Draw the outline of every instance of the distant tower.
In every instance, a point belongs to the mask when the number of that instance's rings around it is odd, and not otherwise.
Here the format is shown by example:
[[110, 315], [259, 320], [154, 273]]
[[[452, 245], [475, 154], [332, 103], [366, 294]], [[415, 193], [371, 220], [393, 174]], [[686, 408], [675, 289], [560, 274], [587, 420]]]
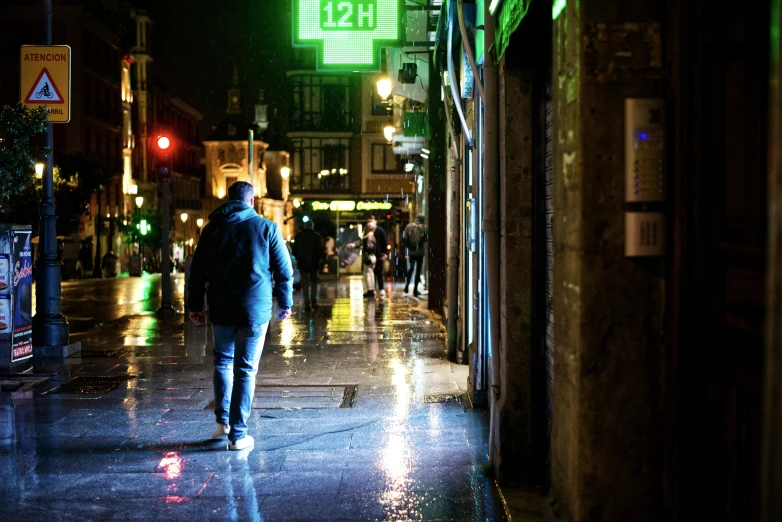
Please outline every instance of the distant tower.
[[148, 157], [147, 142], [148, 130], [147, 126], [148, 116], [148, 90], [147, 69], [148, 63], [152, 62], [152, 58], [148, 53], [148, 40], [149, 26], [153, 23], [144, 10], [136, 10], [133, 14], [133, 19], [136, 23], [136, 37], [132, 55], [136, 66], [136, 89], [134, 95], [135, 100], [138, 105], [139, 146], [141, 165], [141, 181], [148, 181]]
[[254, 123], [261, 133], [265, 132], [269, 128], [268, 106], [265, 100], [265, 93], [264, 89], [259, 89], [258, 102], [255, 106], [255, 112]]
[[238, 70], [236, 64], [234, 64], [232, 87], [228, 91], [228, 107], [226, 112], [229, 114], [241, 114], [241, 92], [238, 83]]

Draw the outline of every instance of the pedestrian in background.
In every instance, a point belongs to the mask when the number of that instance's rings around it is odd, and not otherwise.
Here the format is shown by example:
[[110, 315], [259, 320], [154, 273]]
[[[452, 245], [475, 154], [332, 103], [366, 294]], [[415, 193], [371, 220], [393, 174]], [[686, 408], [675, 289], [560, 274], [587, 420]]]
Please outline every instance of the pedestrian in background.
[[388, 256], [388, 237], [386, 232], [383, 227], [379, 224], [375, 216], [371, 215], [369, 219], [370, 222], [374, 222], [376, 226], [374, 233], [376, 242], [376, 262], [374, 271], [376, 279], [376, 287], [380, 292], [380, 298], [386, 298], [386, 292], [384, 284], [384, 261]]
[[374, 233], [376, 226], [375, 222], [369, 221], [365, 227], [364, 231], [364, 235], [362, 239], [363, 272], [366, 289], [363, 297], [375, 297], [376, 283], [376, 279], [374, 270], [377, 261], [376, 250], [376, 241]]
[[253, 186], [245, 182], [235, 182], [228, 190], [229, 201], [210, 214], [208, 223], [203, 229], [193, 260], [190, 275], [189, 317], [198, 326], [206, 321], [203, 299], [208, 282], [208, 301], [214, 341], [214, 387], [217, 428], [212, 435], [213, 439], [228, 436], [230, 451], [254, 447], [254, 438], [247, 434], [247, 420], [251, 412], [256, 376], [265, 338], [272, 312], [274, 291], [278, 304], [278, 318], [281, 322], [291, 316], [293, 271], [289, 252], [276, 224], [259, 216], [254, 209]]
[[295, 235], [293, 246], [293, 253], [298, 263], [298, 267], [301, 274], [301, 288], [305, 306], [305, 311], [309, 312], [314, 308], [318, 308], [318, 291], [320, 263], [323, 255], [323, 239], [321, 235], [313, 230], [313, 222], [309, 220], [303, 224], [303, 229]]
[[415, 222], [409, 223], [403, 231], [403, 241], [406, 247], [408, 256], [408, 267], [404, 290], [405, 295], [409, 293], [409, 287], [412, 281], [413, 289], [413, 294], [416, 298], [420, 295], [418, 288], [423, 262], [426, 251], [425, 244], [428, 240], [428, 230], [425, 224], [425, 214], [420, 214], [416, 217]]

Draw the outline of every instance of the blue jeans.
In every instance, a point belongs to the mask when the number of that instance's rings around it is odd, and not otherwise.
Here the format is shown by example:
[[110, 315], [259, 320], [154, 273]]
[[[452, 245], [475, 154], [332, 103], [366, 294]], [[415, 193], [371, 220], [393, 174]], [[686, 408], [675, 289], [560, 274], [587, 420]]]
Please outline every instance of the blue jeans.
[[255, 386], [255, 380], [268, 327], [268, 323], [247, 327], [212, 325], [214, 344], [214, 360], [215, 364], [214, 377], [215, 412], [217, 424], [230, 424], [229, 440], [238, 441], [247, 435], [247, 423], [251, 410]]

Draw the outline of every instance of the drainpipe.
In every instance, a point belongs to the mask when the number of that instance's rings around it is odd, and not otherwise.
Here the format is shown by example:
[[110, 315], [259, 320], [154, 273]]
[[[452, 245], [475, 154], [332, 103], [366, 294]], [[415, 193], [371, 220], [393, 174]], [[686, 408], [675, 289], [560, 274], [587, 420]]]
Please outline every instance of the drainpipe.
[[468, 145], [472, 150], [474, 143], [471, 132], [467, 124], [463, 111], [462, 102], [459, 91], [460, 90], [457, 79], [453, 56], [453, 18], [449, 17], [448, 31], [447, 52], [447, 66], [449, 73], [449, 82], [454, 104], [457, 110]]
[[457, 7], [457, 12], [460, 32], [463, 44], [466, 52], [467, 58], [473, 72], [474, 82], [478, 89], [481, 99], [485, 99], [485, 93], [482, 81], [481, 81], [479, 72], [472, 50], [464, 21], [463, 4], [463, 0], [458, 0]]
[[492, 353], [489, 362], [491, 392], [489, 397], [490, 405], [490, 417], [489, 454], [491, 462], [497, 462], [499, 443], [497, 434], [498, 422], [496, 408], [501, 393], [500, 370], [500, 338], [499, 334], [500, 316], [499, 304], [500, 280], [500, 237], [499, 222], [500, 218], [499, 191], [500, 172], [499, 165], [499, 147], [498, 72], [496, 64], [491, 53], [495, 44], [496, 19], [489, 13], [489, 2], [484, 2], [484, 48], [486, 52], [483, 68], [485, 92], [484, 105], [484, 156], [482, 212], [483, 216], [482, 229], [484, 237], [486, 303], [488, 320], [484, 323], [488, 330], [483, 337], [488, 340], [487, 354]]

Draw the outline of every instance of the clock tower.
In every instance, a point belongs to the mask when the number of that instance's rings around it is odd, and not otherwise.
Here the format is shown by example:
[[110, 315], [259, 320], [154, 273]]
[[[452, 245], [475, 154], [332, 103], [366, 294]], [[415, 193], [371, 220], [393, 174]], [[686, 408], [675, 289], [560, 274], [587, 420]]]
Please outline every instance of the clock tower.
[[228, 91], [228, 101], [227, 114], [240, 114], [241, 110], [241, 91], [238, 84], [238, 70], [236, 65], [234, 65], [232, 84], [231, 88]]

